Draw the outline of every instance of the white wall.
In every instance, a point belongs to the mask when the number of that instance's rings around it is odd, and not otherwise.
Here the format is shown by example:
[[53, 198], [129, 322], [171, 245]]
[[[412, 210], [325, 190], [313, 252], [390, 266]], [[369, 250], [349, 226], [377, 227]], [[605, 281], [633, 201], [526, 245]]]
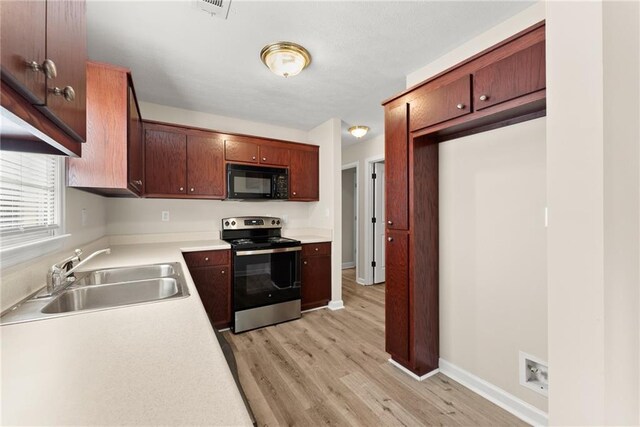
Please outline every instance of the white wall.
[[343, 307], [342, 296], [342, 286], [341, 265], [342, 253], [341, 236], [342, 232], [341, 213], [341, 196], [340, 192], [341, 184], [341, 120], [333, 118], [309, 131], [308, 142], [320, 146], [320, 203], [313, 203], [310, 207], [309, 220], [312, 227], [328, 229], [333, 230], [332, 259], [332, 300], [329, 307], [336, 309]]
[[633, 2], [574, 2], [549, 2], [547, 24], [548, 200], [550, 220], [548, 232], [549, 336], [549, 361], [551, 368], [549, 422], [559, 425], [640, 425], [638, 318], [638, 192], [639, 86], [639, 5]]
[[355, 217], [356, 213], [355, 206], [355, 199], [357, 196], [355, 185], [356, 180], [355, 172], [356, 168], [350, 168], [342, 171], [342, 250], [342, 264], [355, 265], [355, 251], [356, 247], [355, 236]]
[[[72, 254], [74, 248], [82, 248], [86, 256], [93, 251], [105, 247], [106, 242], [88, 245], [104, 237], [107, 229], [106, 216], [106, 198], [74, 189], [67, 188], [65, 192], [65, 233], [72, 235], [63, 241], [60, 250], [8, 268], [3, 267], [0, 272], [1, 277], [0, 296], [0, 312], [16, 303], [45, 285], [46, 273], [51, 265]], [[86, 209], [87, 215], [86, 225], [82, 226], [81, 215], [82, 209]]]
[[441, 358], [546, 411], [547, 398], [519, 385], [519, 350], [546, 360], [547, 346], [546, 231], [544, 221], [544, 210], [546, 205], [545, 152], [545, 119], [541, 118], [488, 132], [441, 143], [439, 147], [440, 233], [440, 350]]
[[360, 217], [358, 221], [358, 247], [359, 247], [357, 263], [359, 276], [357, 280], [360, 284], [365, 284], [365, 274], [367, 270], [365, 256], [365, 247], [366, 231], [365, 227], [370, 224], [366, 220], [365, 195], [366, 187], [366, 180], [371, 178], [368, 175], [368, 161], [372, 159], [384, 159], [384, 134], [368, 141], [360, 142], [349, 146], [342, 149], [342, 164], [346, 165], [354, 163], [358, 163], [358, 180], [359, 184], [358, 195], [358, 208]]

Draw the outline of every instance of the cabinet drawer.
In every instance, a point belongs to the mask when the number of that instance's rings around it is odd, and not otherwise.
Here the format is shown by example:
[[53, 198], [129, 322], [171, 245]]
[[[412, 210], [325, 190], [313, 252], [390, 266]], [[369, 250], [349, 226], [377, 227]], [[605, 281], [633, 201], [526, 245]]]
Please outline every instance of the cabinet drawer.
[[410, 102], [410, 127], [411, 131], [422, 129], [448, 120], [471, 113], [471, 76], [467, 75], [462, 78], [433, 90], [425, 89], [425, 92]]
[[542, 41], [494, 63], [482, 68], [474, 73], [474, 102], [475, 110], [479, 110], [546, 88], [545, 59], [545, 42]]
[[228, 161], [232, 161], [254, 163], [258, 163], [258, 145], [250, 142], [230, 140], [225, 140], [225, 159]]
[[196, 267], [209, 266], [230, 265], [230, 250], [219, 250], [217, 251], [212, 251], [190, 252], [183, 254], [186, 262], [189, 268]]
[[326, 255], [331, 255], [331, 243], [317, 243], [313, 244], [306, 244], [302, 245], [302, 256], [304, 257]]
[[275, 165], [282, 166], [289, 166], [290, 158], [290, 154], [288, 149], [276, 147], [266, 146], [259, 146], [260, 158], [260, 163], [265, 164]]

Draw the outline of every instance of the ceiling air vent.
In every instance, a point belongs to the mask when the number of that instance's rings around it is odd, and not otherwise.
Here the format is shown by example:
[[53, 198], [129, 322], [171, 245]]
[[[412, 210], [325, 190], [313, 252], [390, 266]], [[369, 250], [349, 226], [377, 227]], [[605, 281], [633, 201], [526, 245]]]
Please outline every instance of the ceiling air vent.
[[213, 16], [224, 19], [227, 19], [229, 11], [231, 0], [194, 0], [194, 6], [203, 11]]

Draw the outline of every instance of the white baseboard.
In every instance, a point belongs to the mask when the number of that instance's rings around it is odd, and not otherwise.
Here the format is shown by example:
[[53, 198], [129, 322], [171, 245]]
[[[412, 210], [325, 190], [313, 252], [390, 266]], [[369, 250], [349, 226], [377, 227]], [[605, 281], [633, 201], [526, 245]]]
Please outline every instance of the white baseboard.
[[544, 426], [548, 425], [548, 414], [528, 403], [492, 384], [445, 360], [441, 359], [439, 361], [440, 372], [454, 380], [524, 421], [535, 426]]
[[333, 311], [343, 309], [344, 307], [343, 301], [342, 300], [338, 300], [336, 301], [330, 301], [328, 305], [328, 308]]
[[344, 262], [346, 263], [342, 263], [342, 269], [347, 269], [354, 268], [355, 266], [355, 262]]
[[389, 357], [388, 361], [395, 367], [399, 369], [404, 373], [408, 375], [412, 378], [418, 381], [422, 381], [438, 373], [440, 369], [436, 369], [427, 373], [427, 374], [420, 376], [417, 375]]
[[314, 311], [321, 310], [329, 308], [327, 304], [326, 306], [323, 306], [310, 309], [300, 311], [302, 312], [300, 313], [306, 313]]
[[365, 280], [362, 278], [358, 277], [356, 280], [356, 283], [360, 285], [365, 285]]

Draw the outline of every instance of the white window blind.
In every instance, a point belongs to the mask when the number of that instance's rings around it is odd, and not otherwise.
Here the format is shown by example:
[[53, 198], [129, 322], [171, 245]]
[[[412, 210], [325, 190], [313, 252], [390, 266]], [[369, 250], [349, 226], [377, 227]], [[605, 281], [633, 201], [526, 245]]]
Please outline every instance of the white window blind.
[[56, 156], [0, 151], [0, 248], [5, 249], [20, 246], [24, 244], [56, 236], [60, 228], [61, 215], [59, 206], [61, 202], [60, 161]]

